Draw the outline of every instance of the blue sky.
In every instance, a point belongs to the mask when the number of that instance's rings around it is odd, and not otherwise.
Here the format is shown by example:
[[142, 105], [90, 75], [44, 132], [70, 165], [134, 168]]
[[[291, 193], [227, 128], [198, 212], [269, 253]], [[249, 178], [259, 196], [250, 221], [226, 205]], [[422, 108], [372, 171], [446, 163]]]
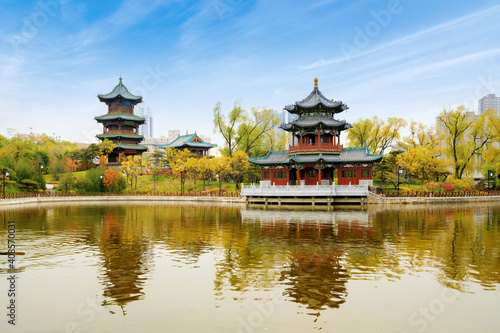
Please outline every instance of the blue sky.
[[352, 122], [362, 118], [398, 116], [432, 125], [440, 110], [464, 104], [477, 109], [477, 99], [488, 93], [500, 93], [500, 4], [496, 1], [375, 0], [262, 1], [240, 0], [209, 0], [205, 1], [167, 0], [89, 1], [61, 0], [24, 1], [0, 0], [0, 133], [5, 135], [7, 128], [14, 128], [21, 132], [42, 132], [77, 142], [92, 142], [102, 129], [92, 117], [108, 112], [95, 95], [111, 92], [120, 75], [131, 92], [144, 96], [144, 104], [153, 110], [155, 136], [166, 135], [170, 128], [199, 133], [213, 138], [213, 142], [221, 143], [220, 136], [213, 134], [212, 111], [218, 100], [227, 113], [238, 99], [244, 108], [266, 107], [278, 110], [307, 96], [313, 88], [313, 79], [318, 76], [320, 90], [329, 98], [343, 101], [351, 108], [339, 117]]

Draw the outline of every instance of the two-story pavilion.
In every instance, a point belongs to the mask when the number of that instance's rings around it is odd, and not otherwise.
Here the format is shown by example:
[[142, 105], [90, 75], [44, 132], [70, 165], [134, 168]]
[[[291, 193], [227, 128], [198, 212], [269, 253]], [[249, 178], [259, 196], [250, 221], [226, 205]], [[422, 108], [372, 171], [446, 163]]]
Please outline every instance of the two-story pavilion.
[[336, 119], [335, 115], [349, 108], [342, 102], [327, 98], [318, 90], [318, 79], [314, 79], [315, 85], [313, 91], [304, 99], [284, 108], [288, 112], [298, 115], [298, 119], [280, 126], [284, 130], [292, 133], [293, 141], [288, 151], [271, 151], [265, 157], [248, 160], [261, 167], [261, 180], [272, 185], [334, 185], [334, 170], [338, 171], [338, 185], [359, 185], [361, 180], [363, 184], [370, 184], [373, 178], [372, 169], [373, 163], [380, 161], [383, 156], [370, 154], [366, 147], [358, 148], [343, 148], [340, 138], [341, 132], [352, 127], [349, 123], [344, 120]]

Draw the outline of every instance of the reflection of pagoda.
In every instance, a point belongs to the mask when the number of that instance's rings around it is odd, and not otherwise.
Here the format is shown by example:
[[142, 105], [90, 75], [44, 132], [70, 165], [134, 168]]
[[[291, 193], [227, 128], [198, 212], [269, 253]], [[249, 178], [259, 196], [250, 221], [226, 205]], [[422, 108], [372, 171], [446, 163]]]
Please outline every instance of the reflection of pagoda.
[[139, 125], [146, 123], [144, 118], [135, 115], [133, 110], [135, 105], [142, 102], [142, 97], [133, 95], [128, 90], [122, 83], [122, 78], [120, 78], [119, 83], [110, 93], [97, 95], [100, 100], [108, 105], [108, 113], [94, 118], [99, 122], [103, 124], [103, 133], [96, 136], [102, 140], [107, 139], [111, 140], [115, 145], [113, 152], [108, 156], [108, 164], [120, 164], [119, 155], [123, 153], [126, 155], [137, 155], [147, 151], [147, 147], [139, 144], [143, 140], [143, 136], [138, 133]]
[[295, 302], [305, 305], [310, 310], [319, 311], [329, 308], [339, 308], [345, 301], [347, 294], [346, 284], [349, 278], [347, 271], [340, 264], [341, 254], [334, 250], [328, 250], [322, 253], [321, 249], [303, 249], [293, 250], [289, 258], [291, 260], [290, 267], [281, 273], [281, 280], [286, 281], [285, 284], [290, 286], [285, 290], [285, 295], [289, 297]]
[[147, 260], [146, 256], [148, 248], [142, 237], [142, 228], [135, 226], [128, 228], [123, 227], [124, 223], [123, 214], [117, 214], [109, 209], [103, 216], [103, 229], [100, 244], [103, 260], [102, 266], [104, 271], [101, 280], [104, 286], [104, 295], [106, 299], [102, 305], [117, 305], [121, 307], [124, 314], [125, 314], [124, 306], [130, 302], [140, 300], [144, 297], [143, 286], [146, 279], [145, 275], [148, 270], [145, 266]]

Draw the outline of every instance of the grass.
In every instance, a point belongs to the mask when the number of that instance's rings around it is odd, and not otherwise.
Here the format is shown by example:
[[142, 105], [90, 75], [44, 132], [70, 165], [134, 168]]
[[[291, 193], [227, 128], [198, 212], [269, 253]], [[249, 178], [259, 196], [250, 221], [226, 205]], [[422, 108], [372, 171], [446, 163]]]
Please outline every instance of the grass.
[[[180, 179], [170, 176], [160, 175], [158, 183], [157, 182], [156, 187], [153, 182], [153, 175], [142, 175], [138, 177], [137, 189], [144, 190], [164, 192], [180, 192], [181, 189], [180, 184]], [[184, 191], [188, 192], [195, 190], [195, 186], [194, 181], [190, 179], [186, 179], [184, 185]], [[228, 191], [235, 191], [235, 184], [233, 183], [222, 182], [221, 186], [223, 190]], [[209, 185], [207, 183], [205, 186], [205, 190], [215, 189], [219, 189], [219, 182], [216, 180], [212, 180]], [[196, 191], [200, 191], [203, 190], [203, 180], [196, 180]], [[130, 183], [128, 186], [128, 190], [130, 190]]]

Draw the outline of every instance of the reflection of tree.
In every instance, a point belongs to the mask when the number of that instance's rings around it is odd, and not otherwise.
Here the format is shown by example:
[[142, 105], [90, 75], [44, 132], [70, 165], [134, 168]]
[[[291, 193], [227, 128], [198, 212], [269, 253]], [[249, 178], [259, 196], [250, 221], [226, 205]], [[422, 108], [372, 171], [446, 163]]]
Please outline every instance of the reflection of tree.
[[333, 308], [337, 308], [345, 302], [345, 298], [347, 294], [346, 284], [349, 278], [347, 271], [340, 264], [340, 251], [328, 250], [321, 252], [321, 247], [309, 249], [301, 249], [293, 250], [290, 256], [290, 266], [281, 273], [281, 279], [287, 287], [285, 293], [289, 297], [295, 302], [305, 305], [309, 309], [317, 311], [326, 309], [326, 307]]
[[104, 286], [104, 292], [105, 300], [102, 305], [119, 305], [125, 315], [124, 307], [127, 303], [142, 299], [144, 295], [142, 291], [148, 269], [146, 265], [148, 249], [147, 243], [142, 234], [143, 230], [137, 215], [137, 210], [130, 210], [123, 206], [106, 209], [102, 216], [102, 233], [100, 243], [100, 247], [103, 258], [103, 273], [101, 280]]

